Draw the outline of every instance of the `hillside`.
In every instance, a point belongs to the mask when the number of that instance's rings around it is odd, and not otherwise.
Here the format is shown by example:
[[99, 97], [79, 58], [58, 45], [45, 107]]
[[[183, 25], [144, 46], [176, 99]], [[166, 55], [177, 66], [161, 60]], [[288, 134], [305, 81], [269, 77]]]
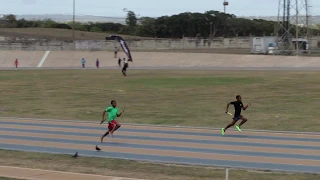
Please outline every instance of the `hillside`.
[[[245, 16], [247, 17], [243, 17], [241, 18], [252, 19], [261, 19], [273, 21], [277, 21], [278, 16], [277, 18], [277, 16]], [[320, 24], [320, 15], [316, 15], [318, 16], [310, 16], [309, 18], [310, 24]], [[300, 18], [299, 20], [299, 24], [304, 23], [305, 21], [304, 19]], [[293, 18], [292, 21], [292, 23], [295, 23], [295, 18]]]
[[[0, 36], [12, 37], [25, 38], [44, 39], [55, 40], [53, 39], [60, 40], [72, 40], [72, 30], [65, 29], [45, 28], [0, 28]], [[97, 33], [93, 32], [75, 31], [75, 39], [78, 40], [104, 40], [106, 36], [108, 36], [112, 33]], [[125, 38], [130, 39], [136, 38], [143, 39], [147, 39], [135, 36], [121, 35]]]
[[[111, 22], [116, 23], [125, 24], [125, 17], [107, 17], [101, 16], [83, 15], [76, 15], [76, 21], [81, 22]], [[17, 19], [21, 19], [23, 18], [27, 20], [32, 20], [36, 19], [37, 20], [51, 19], [58, 22], [67, 22], [72, 21], [73, 17], [72, 15], [54, 14], [48, 15], [17, 15]]]
[[[32, 20], [37, 19], [35, 20], [51, 19], [58, 22], [65, 22], [72, 21], [73, 16], [71, 15], [57, 14], [35, 15], [31, 15], [25, 14], [27, 15], [17, 15], [18, 20], [19, 19], [23, 18], [27, 20]], [[102, 16], [82, 15], [76, 15], [76, 21], [81, 22], [90, 22], [88, 21], [95, 22], [111, 22], [125, 24], [125, 17], [112, 17]], [[240, 18], [253, 19], [262, 19], [266, 20], [277, 21], [277, 16], [239, 16]], [[311, 24], [320, 24], [320, 15], [316, 15], [318, 16], [311, 16], [310, 19]]]

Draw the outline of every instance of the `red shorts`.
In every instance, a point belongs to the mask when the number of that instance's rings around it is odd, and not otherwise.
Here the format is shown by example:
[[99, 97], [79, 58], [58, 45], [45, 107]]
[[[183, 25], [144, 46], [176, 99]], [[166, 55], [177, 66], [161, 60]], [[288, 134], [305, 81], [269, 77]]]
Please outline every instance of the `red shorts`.
[[113, 120], [109, 123], [108, 128], [110, 132], [114, 127], [114, 126], [118, 125], [118, 122], [114, 120]]

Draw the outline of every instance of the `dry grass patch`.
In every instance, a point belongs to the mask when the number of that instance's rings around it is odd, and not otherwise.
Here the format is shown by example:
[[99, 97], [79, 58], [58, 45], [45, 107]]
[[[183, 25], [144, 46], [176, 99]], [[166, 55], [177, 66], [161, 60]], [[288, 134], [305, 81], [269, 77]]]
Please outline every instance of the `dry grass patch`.
[[[42, 153], [37, 153], [0, 150], [0, 162], [2, 165], [32, 168], [40, 169], [61, 171], [83, 173], [125, 177], [150, 179], [155, 180], [194, 180], [198, 179], [209, 180], [215, 179], [216, 180], [225, 180], [225, 173], [224, 169], [219, 169], [210, 167], [161, 164], [149, 163], [134, 161], [115, 159], [94, 158], [88, 157], [80, 157], [76, 159], [71, 158], [71, 155], [57, 155]], [[288, 173], [277, 173], [253, 171], [239, 170], [230, 169], [229, 179], [246, 180], [299, 180], [320, 179], [319, 175], [310, 174]]]

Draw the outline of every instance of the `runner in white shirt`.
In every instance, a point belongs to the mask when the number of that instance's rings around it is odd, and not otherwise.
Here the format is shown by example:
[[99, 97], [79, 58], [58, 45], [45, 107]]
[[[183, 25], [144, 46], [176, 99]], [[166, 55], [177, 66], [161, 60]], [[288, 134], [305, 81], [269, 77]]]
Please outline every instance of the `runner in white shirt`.
[[126, 70], [128, 67], [128, 60], [125, 58], [123, 58], [123, 62], [124, 64], [122, 70], [123, 75], [126, 76]]

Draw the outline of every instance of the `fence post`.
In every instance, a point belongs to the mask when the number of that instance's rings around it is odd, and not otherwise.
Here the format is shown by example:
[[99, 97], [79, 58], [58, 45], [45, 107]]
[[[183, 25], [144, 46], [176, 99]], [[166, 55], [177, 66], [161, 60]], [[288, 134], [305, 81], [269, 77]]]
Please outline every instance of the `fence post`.
[[229, 171], [227, 167], [226, 169], [226, 173], [225, 180], [226, 180], [230, 179], [228, 178], [229, 174]]

